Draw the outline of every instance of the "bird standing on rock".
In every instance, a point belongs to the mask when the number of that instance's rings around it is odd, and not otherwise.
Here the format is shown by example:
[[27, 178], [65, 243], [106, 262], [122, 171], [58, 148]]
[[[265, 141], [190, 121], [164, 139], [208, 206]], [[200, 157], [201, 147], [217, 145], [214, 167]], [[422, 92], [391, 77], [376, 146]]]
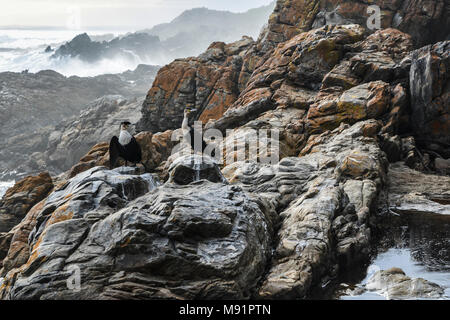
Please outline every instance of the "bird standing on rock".
[[137, 141], [132, 135], [130, 131], [132, 129], [130, 128], [131, 122], [125, 121], [120, 123], [120, 130], [119, 137], [113, 136], [110, 142], [109, 148], [110, 162], [110, 169], [114, 168], [117, 162], [119, 157], [124, 158], [126, 167], [128, 165], [128, 161], [132, 162], [135, 165], [142, 161], [142, 155], [141, 148]]
[[[192, 150], [194, 150], [194, 154], [197, 152], [203, 154], [207, 146], [207, 144], [204, 139], [201, 131], [195, 130], [193, 126], [189, 126], [189, 117], [192, 112], [196, 109], [192, 110], [188, 108], [187, 107], [184, 111], [184, 117], [181, 128], [182, 129], [183, 139], [186, 144], [191, 146]], [[200, 145], [199, 145], [196, 150], [195, 145], [195, 141], [201, 141], [201, 150], [197, 150]], [[213, 150], [212, 155], [214, 158], [214, 152]]]

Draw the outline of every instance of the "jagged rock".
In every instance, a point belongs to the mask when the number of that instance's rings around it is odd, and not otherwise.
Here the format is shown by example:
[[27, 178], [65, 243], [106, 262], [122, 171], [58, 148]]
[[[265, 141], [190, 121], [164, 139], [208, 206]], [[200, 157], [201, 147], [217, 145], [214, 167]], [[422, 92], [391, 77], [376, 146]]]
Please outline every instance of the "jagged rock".
[[416, 140], [420, 140], [421, 144], [437, 143], [442, 145], [440, 153], [446, 157], [450, 157], [450, 151], [449, 147], [450, 143], [450, 113], [449, 109], [450, 101], [449, 77], [450, 67], [450, 41], [444, 41], [436, 44], [427, 46], [417, 50], [412, 53], [410, 74], [411, 114], [411, 122], [416, 135]]
[[[273, 223], [239, 187], [204, 181], [197, 182], [195, 188], [169, 183], [141, 197], [145, 190], [141, 188], [143, 177], [124, 175], [100, 168], [94, 168], [73, 178], [67, 185], [51, 194], [36, 217], [37, 223], [30, 235], [31, 254], [26, 264], [7, 273], [0, 294], [3, 299], [75, 299], [184, 298], [244, 298], [250, 296], [263, 272], [270, 253], [270, 232]], [[81, 292], [68, 289], [66, 281], [71, 274], [69, 267], [76, 265], [81, 269]], [[48, 281], [48, 286], [41, 286], [42, 281]]]
[[438, 285], [434, 283], [421, 278], [415, 278], [413, 279], [407, 276], [402, 269], [396, 268], [392, 268], [388, 270], [380, 270], [374, 273], [365, 286], [368, 291], [376, 291], [383, 295], [388, 299], [406, 299], [429, 298], [435, 299], [441, 297], [444, 293], [444, 289]]
[[5, 276], [7, 272], [13, 269], [18, 268], [23, 265], [28, 261], [30, 254], [30, 247], [28, 242], [29, 236], [36, 224], [36, 217], [42, 209], [46, 201], [46, 198], [33, 207], [29, 211], [23, 220], [10, 231], [4, 235], [5, 243], [4, 241], [0, 249], [1, 251], [2, 269], [0, 269], [0, 277]]
[[411, 35], [416, 45], [419, 46], [446, 39], [446, 32], [450, 27], [450, 23], [447, 17], [450, 4], [444, 0], [433, 1], [423, 0], [390, 1], [376, 0], [368, 2], [360, 0], [278, 0], [274, 11], [269, 20], [268, 32], [266, 36], [266, 41], [276, 43], [283, 42], [302, 32], [325, 25], [338, 25], [356, 23], [366, 27], [368, 18], [373, 14], [368, 12], [368, 6], [373, 5], [379, 6], [381, 15], [381, 28], [393, 27]]
[[[233, 184], [237, 184], [258, 199], [271, 212], [280, 212], [281, 224], [278, 234], [279, 242], [276, 248], [269, 272], [259, 290], [259, 296], [265, 298], [297, 298], [306, 296], [311, 288], [338, 265], [344, 269], [355, 261], [367, 257], [370, 234], [368, 226], [368, 219], [377, 195], [385, 180], [387, 162], [382, 151], [377, 146], [376, 131], [367, 137], [367, 128], [377, 123], [373, 120], [358, 123], [351, 127], [345, 125], [326, 134], [319, 140], [315, 139], [314, 146], [300, 158], [285, 157], [276, 165], [254, 163], [250, 161], [232, 163], [223, 169], [224, 176]], [[353, 176], [344, 170], [347, 159], [358, 152], [363, 153], [368, 157], [358, 170], [365, 174]]]
[[0, 201], [0, 232], [8, 232], [23, 219], [29, 210], [37, 203], [47, 196], [53, 187], [52, 179], [48, 173], [44, 172], [36, 176], [29, 176], [19, 181], [5, 193], [4, 197]]
[[[241, 94], [239, 98], [225, 113], [222, 118], [216, 121], [209, 123], [207, 127], [222, 130], [237, 127], [258, 117], [262, 113], [278, 106], [283, 107], [287, 105], [291, 107], [305, 109], [312, 103], [315, 92], [313, 91], [318, 89], [323, 78], [343, 56], [343, 49], [345, 44], [353, 43], [361, 39], [364, 31], [360, 26], [354, 25], [338, 26], [329, 32], [322, 28], [303, 33], [277, 47], [270, 57], [254, 71], [245, 89]], [[297, 92], [294, 100], [286, 101], [286, 93]]]
[[251, 38], [243, 37], [242, 40], [229, 44], [218, 42], [214, 43], [202, 54], [196, 58], [179, 59], [160, 69], [142, 107], [143, 119], [139, 122], [138, 129], [154, 132], [180, 128], [183, 117], [183, 110], [188, 106], [196, 109], [196, 118], [204, 122], [210, 119], [219, 119], [225, 111], [237, 98], [239, 94], [238, 81], [242, 66], [244, 52], [254, 43]]
[[91, 39], [86, 33], [80, 34], [75, 37], [70, 41], [59, 47], [52, 56], [52, 58], [71, 57], [76, 57], [82, 60], [90, 63], [94, 63], [106, 58], [113, 58], [116, 56], [121, 56], [124, 58], [132, 59], [137, 56], [144, 58], [150, 54], [155, 55], [160, 55], [162, 48], [159, 37], [145, 33], [137, 33], [131, 33], [121, 37], [117, 37], [109, 41], [100, 42], [91, 40]]

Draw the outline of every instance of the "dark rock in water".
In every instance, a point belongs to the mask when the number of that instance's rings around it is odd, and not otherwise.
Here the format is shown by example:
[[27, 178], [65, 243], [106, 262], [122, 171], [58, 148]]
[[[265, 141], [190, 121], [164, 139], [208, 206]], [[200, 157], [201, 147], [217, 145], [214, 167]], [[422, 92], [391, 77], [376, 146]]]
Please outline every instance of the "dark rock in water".
[[169, 168], [169, 182], [171, 182], [182, 185], [186, 185], [203, 179], [213, 182], [218, 182], [227, 183], [227, 182], [216, 163], [210, 157], [195, 155], [191, 156], [187, 155], [188, 156], [183, 156], [176, 159], [172, 162]]
[[54, 58], [59, 57], [67, 56], [74, 57], [78, 57], [83, 60], [90, 62], [97, 61], [102, 57], [103, 53], [103, 48], [100, 42], [93, 42], [87, 34], [86, 32], [82, 34], [78, 35], [71, 40], [57, 49], [52, 57]]
[[100, 42], [94, 41], [85, 33], [78, 35], [77, 36], [57, 49], [52, 57], [55, 58], [67, 56], [72, 57], [77, 57], [88, 62], [93, 63], [105, 58], [113, 58], [117, 56], [124, 56], [133, 59], [133, 55], [129, 53], [130, 51], [142, 58], [149, 55], [161, 53], [161, 47], [159, 39], [157, 36], [153, 36], [146, 33], [134, 33], [121, 37], [117, 37], [109, 41]]

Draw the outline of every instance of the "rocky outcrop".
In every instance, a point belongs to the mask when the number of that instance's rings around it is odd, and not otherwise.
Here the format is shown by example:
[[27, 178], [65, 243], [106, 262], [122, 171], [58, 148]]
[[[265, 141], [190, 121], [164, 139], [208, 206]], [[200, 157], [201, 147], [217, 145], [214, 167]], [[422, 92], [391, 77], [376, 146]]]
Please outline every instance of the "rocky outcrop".
[[[413, 213], [447, 219], [448, 203], [447, 177], [417, 172], [445, 170], [443, 133], [438, 129], [434, 146], [423, 152], [416, 129], [436, 118], [436, 107], [446, 96], [445, 42], [410, 53], [424, 39], [418, 30], [443, 20], [441, 1], [369, 2], [382, 7], [384, 29], [373, 31], [366, 30], [364, 12], [369, 4], [357, 1], [279, 1], [267, 27], [256, 42], [249, 38], [228, 44], [216, 42], [197, 58], [180, 59], [161, 69], [143, 105], [136, 138], [143, 148], [143, 166], [108, 170], [108, 142], [98, 143], [69, 171], [57, 177], [55, 190], [32, 208], [19, 224], [0, 238], [0, 244], [9, 241], [10, 246], [4, 255], [0, 299], [148, 299], [159, 298], [182, 299], [230, 298], [289, 299], [310, 298], [315, 290], [324, 287], [369, 259], [372, 241], [383, 226], [376, 224], [381, 217]], [[227, 136], [214, 142], [218, 150], [216, 159], [187, 155], [175, 146], [185, 106], [197, 109], [194, 119]], [[370, 289], [399, 296], [440, 297], [440, 289], [426, 281], [411, 279], [399, 271], [391, 270], [378, 274], [387, 281], [372, 282]], [[75, 290], [69, 285], [75, 269], [79, 271], [81, 287]], [[424, 91], [411, 84], [411, 78], [422, 80]], [[257, 129], [277, 131], [261, 138]], [[153, 175], [158, 175], [165, 184], [154, 183]], [[417, 4], [422, 4], [424, 12], [417, 13]], [[423, 112], [424, 117], [413, 118], [416, 112]], [[262, 161], [266, 155], [272, 161]]]
[[448, 75], [450, 71], [450, 41], [446, 41], [430, 45], [417, 50], [412, 53], [410, 75], [411, 109], [411, 122], [418, 141], [423, 145], [438, 144], [433, 148], [446, 158], [450, 157], [450, 113], [450, 84]]
[[[244, 298], [250, 295], [264, 269], [270, 253], [270, 236], [271, 222], [254, 202], [238, 187], [202, 180], [187, 186], [168, 183], [149, 193], [148, 177], [131, 175], [125, 171], [109, 171], [99, 166], [74, 177], [67, 184], [53, 192], [35, 215], [36, 225], [30, 235], [30, 254], [27, 262], [19, 268], [11, 269], [11, 265], [6, 262], [3, 272], [6, 276], [1, 291], [2, 298], [23, 299], [40, 298], [122, 299], [137, 298]], [[82, 289], [77, 292], [68, 289], [66, 280], [70, 275], [70, 266], [76, 266], [81, 269]], [[52, 285], [44, 287], [38, 283], [49, 280]], [[191, 203], [197, 203], [193, 211]]]
[[48, 173], [44, 172], [36, 176], [29, 176], [17, 182], [13, 187], [9, 188], [4, 196], [0, 201], [0, 269], [2, 268], [5, 257], [6, 257], [12, 242], [14, 233], [14, 227], [25, 217], [32, 207], [46, 197], [54, 187], [52, 179]]
[[136, 58], [136, 56], [142, 59], [148, 56], [157, 56], [161, 55], [163, 49], [160, 40], [157, 36], [153, 36], [146, 33], [140, 33], [132, 33], [121, 37], [117, 37], [109, 41], [98, 42], [91, 39], [86, 33], [80, 34], [75, 37], [70, 41], [58, 48], [52, 56], [52, 58], [71, 57], [76, 57], [84, 61], [91, 63], [97, 62], [102, 59], [112, 59], [118, 56], [127, 59], [132, 60]]
[[254, 43], [251, 38], [245, 37], [241, 40], [230, 44], [219, 42], [211, 44], [207, 51], [196, 58], [179, 59], [160, 69], [142, 107], [143, 118], [138, 125], [138, 130], [143, 130], [155, 132], [179, 128], [183, 118], [183, 111], [185, 107], [196, 108], [196, 117], [205, 122], [211, 119], [216, 119], [220, 118], [228, 106], [236, 100], [239, 94], [239, 84], [240, 76], [243, 65], [243, 56], [247, 49]]
[[374, 12], [373, 10], [368, 11], [369, 6], [377, 5], [380, 10], [380, 25], [382, 29], [392, 27], [398, 29], [411, 35], [417, 47], [445, 39], [448, 35], [445, 30], [449, 30], [450, 26], [447, 16], [450, 4], [444, 0], [432, 1], [425, 0], [387, 1], [377, 0], [368, 2], [360, 0], [278, 0], [274, 12], [270, 18], [266, 40], [276, 43], [283, 42], [302, 32], [325, 25], [330, 25], [356, 23], [365, 26], [370, 17]]
[[243, 163], [237, 162], [224, 168], [223, 173], [230, 183], [239, 185], [271, 209], [273, 214], [281, 219], [277, 237], [278, 241], [270, 268], [258, 293], [260, 297], [269, 299], [278, 298], [297, 298], [307, 296], [312, 287], [325, 278], [367, 256], [370, 236], [368, 218], [373, 212], [377, 194], [384, 184], [386, 172], [386, 158], [377, 145], [376, 130], [371, 132], [367, 128], [377, 123], [373, 120], [359, 123], [351, 127], [345, 125], [323, 135], [321, 142], [310, 148], [308, 154], [297, 158], [285, 158], [275, 165], [263, 165], [251, 162]]
[[227, 185], [227, 182], [216, 163], [211, 158], [204, 156], [204, 157], [197, 155], [187, 155], [176, 158], [170, 165], [168, 169], [170, 173], [169, 180], [167, 181], [181, 185], [186, 185], [204, 179], [213, 182], [221, 182]]

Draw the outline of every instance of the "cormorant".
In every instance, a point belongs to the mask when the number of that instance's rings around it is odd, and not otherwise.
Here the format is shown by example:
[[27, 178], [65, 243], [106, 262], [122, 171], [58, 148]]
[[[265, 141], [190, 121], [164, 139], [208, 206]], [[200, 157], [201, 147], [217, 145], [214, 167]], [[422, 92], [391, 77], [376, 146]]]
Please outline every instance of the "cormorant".
[[120, 124], [120, 132], [119, 137], [113, 136], [110, 142], [109, 148], [110, 160], [110, 169], [114, 168], [119, 157], [123, 158], [125, 160], [125, 164], [127, 167], [129, 161], [135, 164], [141, 162], [142, 158], [142, 154], [141, 149], [139, 145], [136, 140], [129, 131], [131, 122], [125, 121]]
[[[184, 118], [182, 123], [182, 127], [183, 139], [188, 140], [191, 146], [192, 150], [194, 150], [194, 154], [197, 151], [201, 151], [202, 155], [207, 145], [207, 144], [204, 140], [201, 132], [198, 131], [188, 125], [189, 121], [189, 116], [192, 111], [196, 111], [186, 108], [184, 111]], [[196, 150], [195, 147], [195, 139], [201, 139], [202, 143], [201, 150]], [[214, 157], [215, 155], [215, 150], [213, 150], [211, 156]]]

